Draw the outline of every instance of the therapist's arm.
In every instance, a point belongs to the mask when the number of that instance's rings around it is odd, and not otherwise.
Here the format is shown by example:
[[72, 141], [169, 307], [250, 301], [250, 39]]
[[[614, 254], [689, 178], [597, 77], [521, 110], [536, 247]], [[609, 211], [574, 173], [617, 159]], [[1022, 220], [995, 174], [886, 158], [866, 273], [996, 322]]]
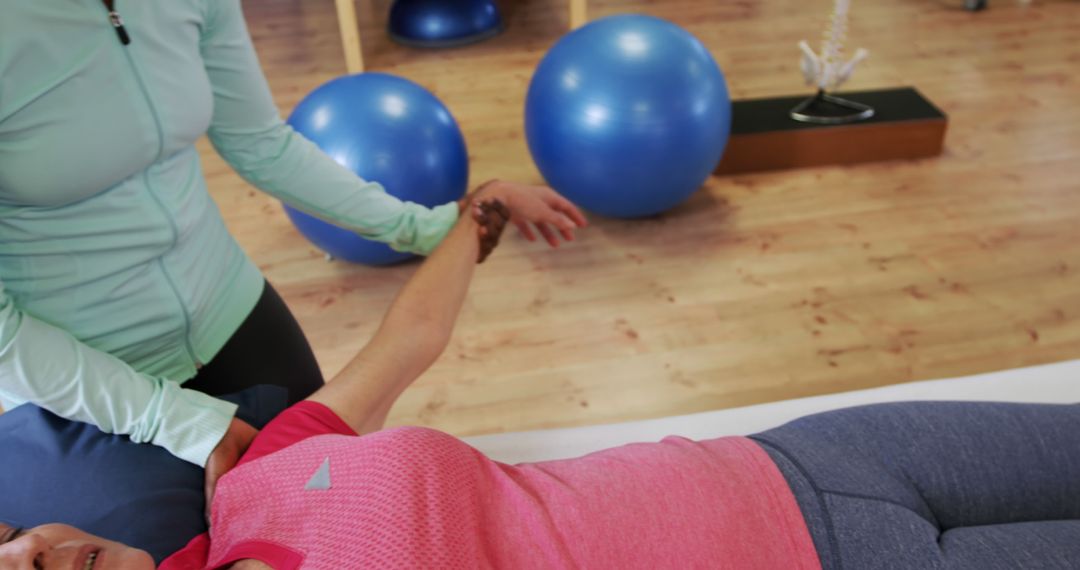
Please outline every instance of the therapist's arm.
[[[213, 92], [214, 110], [208, 135], [219, 154], [249, 183], [306, 213], [351, 230], [367, 238], [387, 243], [395, 249], [428, 255], [456, 222], [460, 206], [453, 202], [432, 208], [401, 200], [386, 193], [382, 185], [355, 176], [286, 124], [281, 118], [259, 64], [245, 24], [239, 0], [206, 0], [206, 20], [199, 46]], [[560, 238], [570, 241], [576, 228], [585, 226], [585, 219], [574, 206], [549, 188], [493, 181], [483, 187], [497, 186], [500, 200], [515, 212], [514, 222], [529, 240], [539, 233], [554, 247]]]
[[33, 403], [61, 417], [94, 425], [105, 432], [130, 436], [132, 441], [150, 443], [163, 447], [175, 456], [200, 466], [205, 464], [212, 450], [217, 447], [233, 422], [235, 405], [192, 390], [184, 389], [177, 382], [140, 373], [118, 358], [85, 344], [66, 331], [41, 320], [21, 310], [0, 281], [0, 395], [7, 401]]
[[428, 254], [441, 240], [458, 218], [458, 205], [453, 202], [433, 208], [402, 201], [386, 193], [381, 185], [363, 180], [333, 160], [312, 143], [297, 133], [281, 119], [260, 66], [245, 24], [239, 0], [205, 0], [206, 14], [200, 41], [200, 50], [213, 92], [214, 110], [208, 135], [215, 148], [231, 167], [251, 184], [304, 212], [350, 229], [365, 237], [387, 243], [398, 250]]

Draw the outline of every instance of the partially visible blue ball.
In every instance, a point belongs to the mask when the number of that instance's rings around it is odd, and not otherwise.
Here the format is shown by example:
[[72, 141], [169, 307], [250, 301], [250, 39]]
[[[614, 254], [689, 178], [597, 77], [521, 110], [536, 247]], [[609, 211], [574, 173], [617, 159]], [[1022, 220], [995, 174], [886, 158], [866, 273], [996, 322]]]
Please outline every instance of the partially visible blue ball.
[[549, 184], [573, 202], [593, 212], [611, 217], [634, 218], [661, 213], [684, 201], [703, 184], [721, 159], [730, 131], [731, 104], [723, 73], [700, 40], [673, 23], [645, 15], [620, 15], [597, 20], [565, 36], [545, 55], [532, 79], [526, 100], [526, 136], [534, 161]]
[[397, 42], [416, 47], [453, 47], [481, 41], [502, 32], [503, 24], [496, 0], [396, 0], [391, 8], [388, 27], [391, 37]]
[[[409, 80], [382, 73], [365, 73], [335, 79], [321, 86], [304, 98], [287, 120], [295, 130], [313, 142], [337, 162], [365, 179], [383, 184], [388, 193], [400, 199], [431, 207], [458, 200], [466, 193], [468, 180], [468, 156], [461, 131], [447, 108], [430, 92]], [[318, 247], [336, 258], [371, 265], [388, 265], [410, 259], [413, 255], [395, 251], [387, 245], [362, 238], [351, 231], [337, 227], [286, 205], [284, 209], [300, 232]]]

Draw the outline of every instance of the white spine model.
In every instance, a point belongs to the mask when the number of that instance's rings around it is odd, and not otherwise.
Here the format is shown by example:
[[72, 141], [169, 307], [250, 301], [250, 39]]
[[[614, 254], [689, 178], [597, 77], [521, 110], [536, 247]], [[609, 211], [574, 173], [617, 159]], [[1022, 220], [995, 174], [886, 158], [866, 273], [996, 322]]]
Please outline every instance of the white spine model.
[[798, 44], [803, 54], [801, 68], [807, 85], [816, 85], [820, 91], [831, 91], [836, 89], [851, 76], [857, 64], [869, 55], [868, 51], [861, 48], [857, 49], [853, 57], [847, 62], [843, 62], [843, 45], [846, 37], [848, 14], [851, 0], [836, 0], [829, 25], [824, 34], [820, 54], [815, 53], [805, 40]]

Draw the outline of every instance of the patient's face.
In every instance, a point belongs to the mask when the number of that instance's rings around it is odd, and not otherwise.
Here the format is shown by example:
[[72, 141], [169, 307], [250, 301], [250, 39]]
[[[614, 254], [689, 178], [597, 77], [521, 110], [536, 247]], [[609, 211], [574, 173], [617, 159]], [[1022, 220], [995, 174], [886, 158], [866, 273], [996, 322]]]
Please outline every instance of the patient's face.
[[73, 570], [154, 570], [153, 560], [146, 552], [97, 537], [70, 526], [59, 524], [47, 524], [19, 532], [14, 528], [0, 523], [0, 568], [7, 568], [52, 570], [56, 569]]

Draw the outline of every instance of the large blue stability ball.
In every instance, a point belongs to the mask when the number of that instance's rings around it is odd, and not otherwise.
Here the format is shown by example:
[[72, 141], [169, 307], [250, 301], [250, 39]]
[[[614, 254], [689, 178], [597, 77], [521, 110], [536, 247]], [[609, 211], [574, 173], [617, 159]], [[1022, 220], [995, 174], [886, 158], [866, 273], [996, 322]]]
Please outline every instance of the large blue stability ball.
[[496, 35], [503, 30], [501, 15], [495, 0], [397, 0], [391, 8], [388, 27], [391, 37], [397, 42], [412, 46], [433, 48], [458, 46], [481, 41]]
[[645, 15], [620, 15], [597, 20], [562, 38], [543, 59], [531, 80], [526, 103], [526, 135], [533, 158], [548, 183], [572, 201], [597, 214], [622, 218], [634, 218], [658, 214], [683, 202], [704, 183], [721, 158], [730, 130], [731, 105], [723, 73], [702, 43], [685, 30], [667, 21]]
[[[382, 73], [366, 73], [338, 78], [323, 85], [304, 98], [287, 120], [296, 131], [312, 141], [337, 162], [367, 180], [381, 183], [388, 193], [401, 199], [431, 207], [457, 200], [465, 194], [468, 181], [468, 156], [461, 131], [447, 108], [430, 92], [409, 80]], [[367, 240], [348, 230], [337, 227], [286, 205], [285, 210], [297, 229], [314, 244], [335, 258], [371, 265], [388, 265], [409, 259], [413, 255], [395, 251], [384, 244]]]

